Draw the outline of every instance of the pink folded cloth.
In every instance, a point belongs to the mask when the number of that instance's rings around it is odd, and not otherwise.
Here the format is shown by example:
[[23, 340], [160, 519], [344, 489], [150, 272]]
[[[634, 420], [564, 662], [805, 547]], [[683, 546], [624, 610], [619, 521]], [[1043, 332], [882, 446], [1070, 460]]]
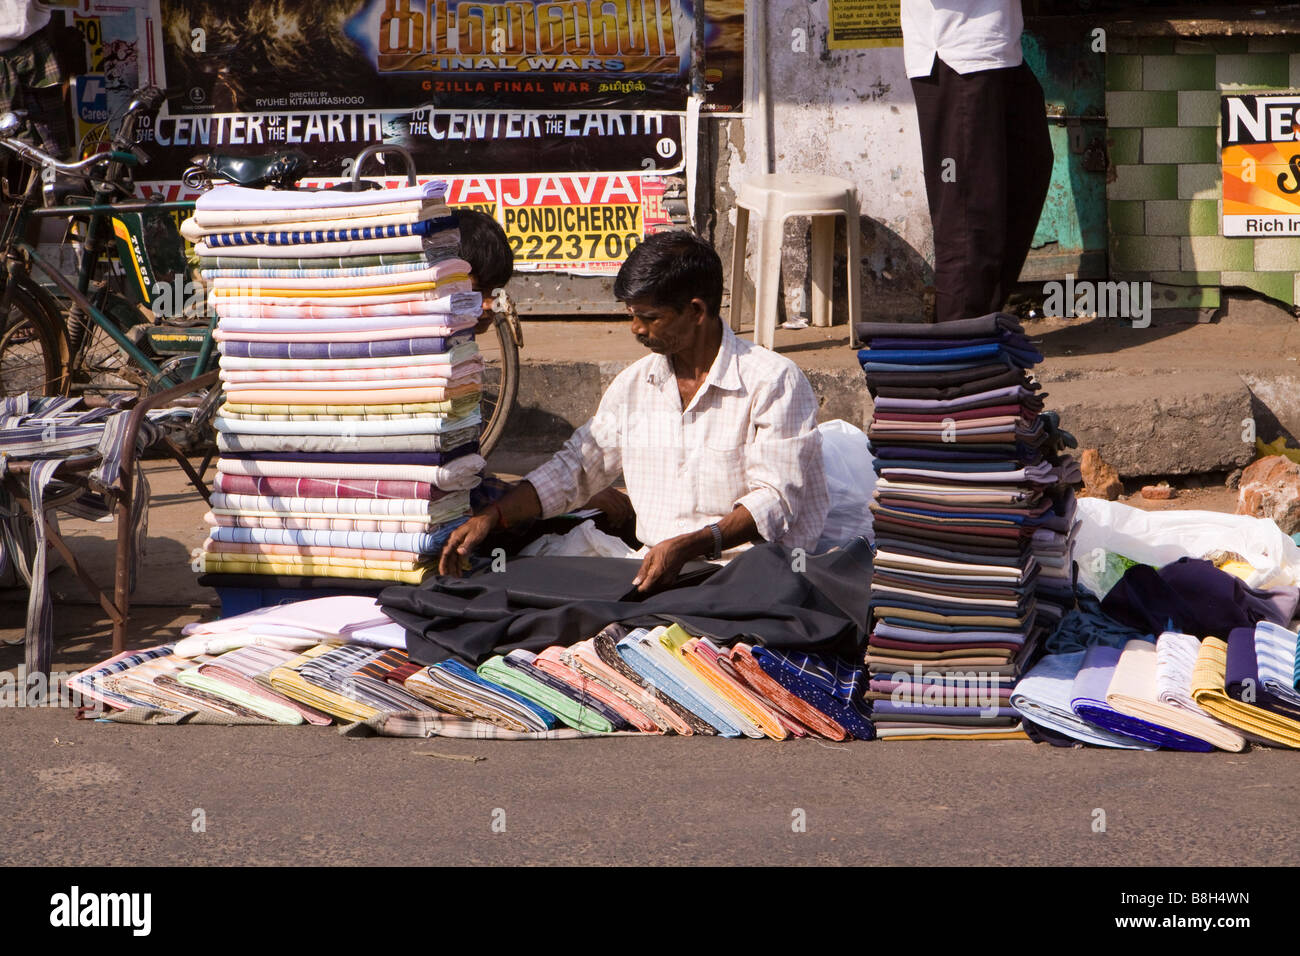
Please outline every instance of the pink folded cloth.
[[481, 375], [484, 363], [479, 356], [453, 365], [431, 363], [420, 365], [400, 366], [380, 368], [326, 369], [305, 368], [296, 369], [221, 369], [221, 379], [231, 384], [258, 381], [270, 382], [359, 381], [439, 378], [438, 384], [450, 384]]
[[631, 725], [645, 733], [660, 733], [658, 726], [644, 714], [621, 699], [599, 683], [586, 677], [568, 666], [560, 658], [562, 649], [556, 645], [542, 651], [534, 662], [535, 665], [581, 693], [586, 694], [606, 704]]
[[328, 277], [297, 277], [277, 278], [260, 276], [243, 278], [216, 278], [211, 282], [213, 293], [225, 295], [243, 292], [257, 296], [257, 289], [357, 289], [382, 288], [431, 282], [441, 282], [451, 276], [466, 276], [471, 270], [470, 263], [458, 258], [451, 258], [430, 266], [409, 271], [369, 275], [344, 275]]
[[[240, 401], [237, 393], [252, 389], [272, 389], [326, 391], [377, 387], [380, 382], [389, 382], [389, 377], [356, 380], [350, 377], [343, 379], [270, 379], [263, 377], [239, 381], [223, 377], [231, 401]], [[481, 381], [481, 369], [477, 368], [460, 373], [455, 377], [424, 377], [400, 379], [391, 382], [391, 386], [402, 389], [427, 388], [454, 389], [463, 385], [472, 385], [477, 388]], [[260, 373], [248, 373], [256, 376]]]
[[258, 477], [217, 473], [213, 480], [212, 491], [228, 494], [322, 498], [357, 498], [429, 500], [446, 493], [427, 482], [385, 479], [343, 479], [276, 477]]
[[203, 550], [214, 553], [257, 554], [314, 557], [331, 557], [417, 563], [427, 557], [413, 552], [372, 549], [360, 549], [312, 545], [289, 545], [252, 542], [229, 542], [208, 540], [204, 541]]
[[[228, 332], [219, 327], [212, 333], [215, 341], [291, 342], [314, 342], [326, 340], [334, 342], [369, 341], [424, 338], [444, 338], [452, 336], [473, 324], [464, 325], [450, 326], [446, 324], [434, 324], [406, 327], [331, 332], [323, 338], [320, 331], [309, 331], [297, 333], [275, 332]], [[424, 318], [433, 319], [437, 317], [427, 316]]]
[[236, 393], [239, 403], [283, 405], [386, 404], [424, 403], [448, 401], [458, 397], [478, 393], [478, 384], [466, 384], [447, 388], [392, 388], [319, 390], [305, 389], [254, 389], [241, 390]]
[[383, 520], [370, 517], [312, 517], [287, 515], [279, 517], [220, 514], [209, 512], [205, 515], [205, 522], [214, 526], [295, 530], [324, 530], [410, 533], [429, 533], [437, 529], [439, 523], [415, 520]]
[[[414, 288], [361, 290], [355, 295], [328, 295], [324, 294], [312, 295], [309, 290], [290, 290], [293, 295], [278, 295], [271, 292], [269, 286], [265, 292], [255, 293], [251, 287], [245, 289], [243, 294], [235, 294], [232, 289], [224, 293], [210, 292], [209, 302], [221, 316], [228, 307], [231, 312], [265, 306], [300, 308], [315, 307], [371, 307], [409, 303], [435, 303], [457, 294], [472, 294], [472, 288], [468, 279], [441, 282], [424, 282]], [[455, 311], [449, 301], [440, 311]], [[469, 308], [463, 299], [456, 308]]]

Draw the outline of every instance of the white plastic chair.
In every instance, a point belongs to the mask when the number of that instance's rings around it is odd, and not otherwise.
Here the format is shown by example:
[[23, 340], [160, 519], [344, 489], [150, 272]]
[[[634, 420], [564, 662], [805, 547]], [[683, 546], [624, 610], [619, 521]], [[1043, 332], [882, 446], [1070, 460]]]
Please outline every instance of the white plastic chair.
[[806, 174], [759, 175], [738, 185], [736, 200], [736, 228], [731, 275], [730, 327], [739, 332], [743, 293], [745, 256], [750, 213], [760, 222], [755, 281], [755, 343], [770, 349], [774, 346], [784, 221], [793, 216], [807, 216], [812, 218], [812, 244], [810, 316], [813, 326], [831, 326], [831, 298], [834, 256], [834, 216], [846, 216], [848, 248], [848, 320], [851, 346], [857, 347], [855, 324], [859, 320], [860, 250], [859, 210], [855, 185], [835, 177]]

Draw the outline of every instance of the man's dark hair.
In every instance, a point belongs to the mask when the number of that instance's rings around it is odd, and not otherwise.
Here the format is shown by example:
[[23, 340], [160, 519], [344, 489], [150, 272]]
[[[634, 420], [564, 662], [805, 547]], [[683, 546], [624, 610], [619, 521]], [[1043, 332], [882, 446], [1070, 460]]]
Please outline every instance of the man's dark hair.
[[506, 285], [513, 273], [514, 256], [503, 229], [493, 217], [478, 210], [452, 207], [459, 221], [460, 239], [459, 256], [470, 264], [477, 288], [487, 294]]
[[652, 234], [634, 248], [618, 272], [614, 285], [614, 296], [621, 302], [646, 300], [655, 305], [681, 310], [694, 298], [702, 298], [712, 316], [719, 316], [723, 289], [723, 276], [721, 260], [712, 245], [691, 232], [679, 230]]

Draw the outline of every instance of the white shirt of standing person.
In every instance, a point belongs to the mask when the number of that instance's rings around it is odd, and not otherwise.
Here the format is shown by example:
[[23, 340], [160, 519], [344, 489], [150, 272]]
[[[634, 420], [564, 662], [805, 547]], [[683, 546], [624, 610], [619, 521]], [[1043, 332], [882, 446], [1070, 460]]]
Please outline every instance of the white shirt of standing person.
[[51, 15], [47, 5], [33, 0], [0, 0], [0, 52], [5, 52], [12, 49], [43, 27], [49, 22]]
[[1023, 61], [1021, 43], [1023, 16], [1020, 0], [901, 0], [900, 10], [906, 72], [910, 79], [930, 76], [936, 56], [957, 73], [962, 74], [991, 69], [1018, 67]]

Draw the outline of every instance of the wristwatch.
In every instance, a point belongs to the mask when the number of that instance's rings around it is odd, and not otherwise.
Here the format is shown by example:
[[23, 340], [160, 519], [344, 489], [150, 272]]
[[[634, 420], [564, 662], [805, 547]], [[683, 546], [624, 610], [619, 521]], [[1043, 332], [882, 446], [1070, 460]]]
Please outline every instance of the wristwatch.
[[714, 546], [713, 551], [709, 557], [714, 560], [720, 559], [723, 548], [723, 536], [720, 527], [718, 523], [712, 523], [708, 526], [713, 538]]

